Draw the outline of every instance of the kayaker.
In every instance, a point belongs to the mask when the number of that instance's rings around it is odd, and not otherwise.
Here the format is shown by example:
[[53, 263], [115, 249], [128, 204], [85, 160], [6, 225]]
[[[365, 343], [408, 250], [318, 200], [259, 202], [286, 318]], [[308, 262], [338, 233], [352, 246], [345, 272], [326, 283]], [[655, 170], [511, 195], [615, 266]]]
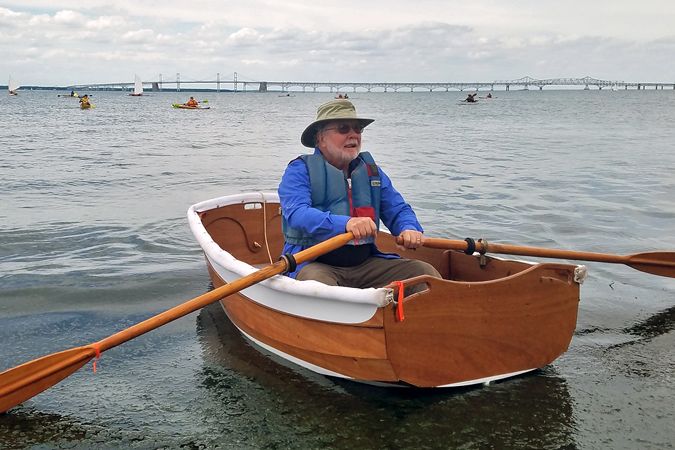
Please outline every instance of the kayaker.
[[184, 104], [185, 106], [194, 107], [198, 107], [198, 101], [195, 100], [194, 97], [190, 97], [188, 101]]
[[492, 94], [490, 93], [488, 93], [486, 97], [487, 98], [492, 98]]
[[474, 94], [468, 94], [467, 98], [464, 100], [467, 102], [476, 102], [477, 100], [476, 101], [475, 97], [477, 93], [472, 93]]
[[[400, 245], [408, 249], [416, 249], [424, 243], [423, 230], [413, 210], [393, 186], [390, 179], [367, 152], [361, 153], [362, 130], [374, 120], [357, 117], [354, 105], [347, 99], [329, 101], [319, 106], [316, 119], [302, 132], [301, 141], [304, 146], [315, 149], [313, 155], [302, 155], [288, 164], [278, 189], [282, 211], [282, 224], [285, 241], [283, 254], [293, 254], [341, 233], [352, 232], [356, 238], [351, 244], [324, 255], [312, 262], [299, 265], [289, 276], [302, 280], [317, 280], [326, 284], [362, 288], [385, 286], [391, 282], [425, 274], [440, 277], [436, 269], [426, 262], [402, 258], [396, 254], [379, 252], [374, 242], [380, 219], [393, 235], [401, 239]], [[424, 289], [423, 283], [405, 291], [409, 293]]]
[[85, 95], [81, 97], [79, 101], [81, 109], [82, 108], [87, 108], [91, 106], [89, 100], [89, 98], [87, 94], [85, 94]]
[[75, 97], [76, 96], [74, 90], [71, 90], [70, 96], [73, 97]]

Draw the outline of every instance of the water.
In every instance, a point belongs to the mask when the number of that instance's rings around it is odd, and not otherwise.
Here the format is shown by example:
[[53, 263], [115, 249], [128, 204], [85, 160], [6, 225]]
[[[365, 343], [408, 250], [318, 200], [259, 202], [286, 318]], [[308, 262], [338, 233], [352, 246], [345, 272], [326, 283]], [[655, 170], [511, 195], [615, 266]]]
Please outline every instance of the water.
[[[577, 329], [568, 353], [534, 374], [476, 389], [423, 391], [389, 390], [329, 379], [286, 367], [256, 352], [231, 326], [217, 306], [193, 314], [104, 353], [95, 376], [88, 365], [59, 384], [0, 417], [0, 448], [673, 448], [675, 415], [675, 280], [646, 274], [622, 265], [587, 263], [590, 274], [582, 289]], [[53, 352], [93, 342], [198, 295], [210, 287], [202, 255], [187, 226], [185, 214], [190, 204], [224, 194], [275, 189], [286, 163], [302, 152], [298, 136], [330, 94], [308, 94], [155, 93], [139, 98], [116, 93], [93, 93], [94, 110], [80, 111], [75, 100], [35, 91], [0, 97], [0, 193], [0, 371]], [[496, 98], [467, 106], [464, 93], [355, 93], [352, 98], [362, 116], [377, 119], [364, 133], [364, 144], [417, 211], [429, 237], [482, 237], [498, 242], [621, 254], [675, 249], [675, 91], [522, 91], [496, 93]], [[173, 110], [169, 104], [192, 96], [209, 99], [210, 111]]]

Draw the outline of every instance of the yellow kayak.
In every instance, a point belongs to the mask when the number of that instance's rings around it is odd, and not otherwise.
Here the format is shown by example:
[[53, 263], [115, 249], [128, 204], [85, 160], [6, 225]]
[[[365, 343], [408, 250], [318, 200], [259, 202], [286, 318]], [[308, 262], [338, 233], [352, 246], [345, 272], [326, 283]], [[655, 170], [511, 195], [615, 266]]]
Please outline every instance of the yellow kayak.
[[175, 103], [171, 105], [173, 108], [182, 109], [210, 109], [210, 107], [194, 106], [189, 106], [182, 104]]

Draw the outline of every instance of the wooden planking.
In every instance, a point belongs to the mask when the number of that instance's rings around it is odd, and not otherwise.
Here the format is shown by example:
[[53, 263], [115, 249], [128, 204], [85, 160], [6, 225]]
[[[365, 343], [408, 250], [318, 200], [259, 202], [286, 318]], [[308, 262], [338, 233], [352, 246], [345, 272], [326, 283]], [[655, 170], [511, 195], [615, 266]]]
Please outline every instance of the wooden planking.
[[[386, 346], [384, 340], [383, 321], [384, 313], [381, 307], [372, 318], [361, 324], [342, 325], [301, 318], [275, 311], [258, 304], [241, 294], [235, 294], [221, 301], [232, 323], [254, 338], [283, 352], [324, 368], [356, 379], [376, 381], [396, 381], [395, 375], [386, 355]], [[226, 284], [207, 262], [213, 285], [217, 287]]]
[[[266, 203], [264, 214], [262, 208], [256, 209], [245, 209], [244, 204], [229, 205], [200, 213], [202, 223], [214, 241], [223, 249], [229, 252], [236, 258], [252, 265], [270, 263], [266, 245], [264, 220], [265, 216], [267, 220], [267, 242], [270, 247], [270, 253], [274, 261], [279, 258], [283, 245], [283, 241], [281, 237], [281, 217], [278, 203]], [[249, 202], [253, 204], [263, 204], [260, 202]]]
[[362, 380], [379, 381], [396, 381], [394, 373], [387, 357], [384, 332], [383, 328], [367, 327], [356, 325], [339, 324], [301, 318], [279, 312], [257, 304], [243, 296], [235, 294], [222, 301], [228, 317], [237, 327], [256, 339], [278, 350], [310, 363], [331, 371]]
[[393, 311], [385, 308], [385, 330], [387, 342], [387, 351], [395, 371], [402, 381], [421, 387], [428, 387], [460, 382], [542, 367], [551, 362], [567, 350], [576, 325], [579, 286], [571, 280], [572, 266], [554, 264], [538, 266], [508, 281], [465, 284], [431, 280], [429, 291], [404, 301], [405, 320], [397, 323]]
[[[486, 256], [484, 258], [485, 264], [481, 266], [479, 257], [472, 255], [466, 255], [465, 253], [446, 249], [447, 255], [450, 259], [449, 265], [452, 269], [449, 279], [457, 281], [476, 282], [495, 280], [513, 275], [532, 267], [532, 264], [524, 262], [510, 260], [496, 259]], [[568, 268], [571, 266], [564, 266]]]
[[302, 360], [352, 379], [369, 382], [388, 382], [386, 383], [398, 382], [398, 378], [392, 367], [388, 359], [376, 359], [331, 355], [323, 354], [303, 349], [299, 349], [280, 342], [272, 342], [270, 345], [279, 350], [296, 357]]
[[294, 347], [307, 349], [315, 352], [341, 356], [379, 359], [386, 358], [384, 332], [382, 327], [363, 327], [358, 325], [327, 322], [299, 317], [277, 311], [254, 302], [240, 294], [234, 294], [223, 301], [228, 315], [235, 320], [237, 325], [243, 325], [257, 336], [264, 336], [275, 341], [282, 342]]

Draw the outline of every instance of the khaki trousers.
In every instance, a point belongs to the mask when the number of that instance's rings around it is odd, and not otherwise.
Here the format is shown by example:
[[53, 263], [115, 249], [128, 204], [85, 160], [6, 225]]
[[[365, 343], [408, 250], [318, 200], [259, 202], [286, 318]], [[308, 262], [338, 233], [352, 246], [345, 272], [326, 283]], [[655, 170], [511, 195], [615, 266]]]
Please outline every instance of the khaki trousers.
[[[361, 288], [378, 288], [387, 285], [393, 281], [398, 281], [422, 275], [429, 275], [434, 277], [441, 278], [439, 272], [431, 265], [423, 261], [407, 259], [389, 259], [371, 256], [358, 266], [348, 267], [338, 267], [316, 262], [309, 263], [299, 272], [296, 278], [300, 280], [316, 280], [328, 285]], [[423, 283], [405, 289], [405, 296], [426, 289]]]

